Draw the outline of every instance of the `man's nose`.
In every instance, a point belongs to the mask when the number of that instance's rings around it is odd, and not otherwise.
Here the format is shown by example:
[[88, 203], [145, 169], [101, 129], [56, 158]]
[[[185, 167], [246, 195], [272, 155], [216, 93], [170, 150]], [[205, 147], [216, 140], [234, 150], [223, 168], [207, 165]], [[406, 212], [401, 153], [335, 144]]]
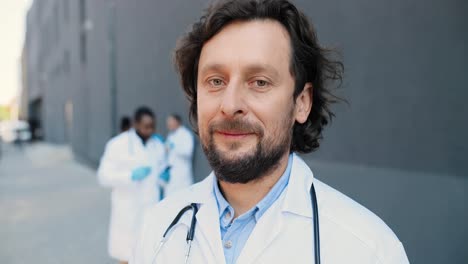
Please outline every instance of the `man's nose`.
[[221, 107], [221, 111], [225, 116], [229, 118], [233, 118], [240, 115], [245, 115], [247, 112], [247, 108], [245, 102], [245, 90], [241, 82], [237, 81], [231, 81], [226, 88], [222, 98]]

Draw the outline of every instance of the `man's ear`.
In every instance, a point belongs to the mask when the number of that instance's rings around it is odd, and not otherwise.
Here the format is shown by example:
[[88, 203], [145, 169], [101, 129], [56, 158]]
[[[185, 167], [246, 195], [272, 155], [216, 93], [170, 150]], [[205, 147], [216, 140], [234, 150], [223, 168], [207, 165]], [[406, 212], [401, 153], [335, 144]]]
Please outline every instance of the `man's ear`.
[[302, 92], [298, 95], [296, 99], [295, 110], [295, 119], [298, 123], [302, 124], [306, 122], [312, 108], [313, 100], [313, 88], [312, 83], [308, 82], [304, 85], [304, 88]]

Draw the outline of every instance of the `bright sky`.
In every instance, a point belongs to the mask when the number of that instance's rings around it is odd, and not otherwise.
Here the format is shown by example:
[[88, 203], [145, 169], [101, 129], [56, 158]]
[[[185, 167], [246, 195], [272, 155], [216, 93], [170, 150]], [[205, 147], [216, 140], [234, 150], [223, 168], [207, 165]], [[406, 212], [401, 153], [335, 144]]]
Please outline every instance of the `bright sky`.
[[8, 104], [12, 99], [21, 90], [20, 65], [20, 59], [23, 43], [25, 28], [24, 29], [25, 23], [26, 13], [32, 1], [33, 0], [0, 0], [0, 105]]

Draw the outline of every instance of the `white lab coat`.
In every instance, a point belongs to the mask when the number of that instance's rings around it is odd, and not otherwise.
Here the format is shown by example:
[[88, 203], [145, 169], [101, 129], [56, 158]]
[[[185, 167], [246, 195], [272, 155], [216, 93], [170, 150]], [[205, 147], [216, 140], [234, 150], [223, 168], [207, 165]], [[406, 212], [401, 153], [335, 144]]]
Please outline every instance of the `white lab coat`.
[[171, 167], [170, 174], [170, 179], [165, 189], [165, 195], [166, 197], [193, 184], [193, 178], [192, 165], [194, 146], [194, 138], [189, 129], [184, 126], [181, 126], [174, 131], [168, 134], [166, 142], [166, 147], [168, 151], [168, 163]]
[[[110, 140], [107, 144], [98, 169], [98, 178], [101, 185], [112, 188], [111, 203], [111, 215], [109, 231], [108, 251], [111, 257], [123, 261], [127, 261], [130, 257], [141, 222], [142, 215], [144, 207], [154, 204], [159, 201], [159, 192], [156, 186], [157, 177], [162, 170], [165, 164], [164, 154], [164, 145], [159, 141], [153, 139], [149, 139], [145, 146], [134, 130], [132, 129], [118, 135]], [[131, 175], [133, 170], [142, 166], [150, 166], [152, 169], [150, 175], [140, 182], [135, 182], [131, 180]]]
[[[384, 222], [375, 215], [354, 201], [314, 178], [310, 168], [295, 154], [288, 186], [277, 201], [269, 208], [256, 224], [236, 262], [241, 264], [258, 263], [314, 263], [312, 212], [309, 191], [312, 181], [316, 189], [320, 219], [321, 261], [326, 264], [404, 264], [409, 263], [402, 245], [396, 236]], [[197, 216], [197, 224], [189, 263], [212, 264], [221, 264], [225, 263], [220, 231], [218, 207], [213, 192], [213, 173], [206, 180], [164, 201], [147, 211], [142, 231], [130, 264], [150, 264], [164, 232], [181, 208], [193, 202], [199, 203], [200, 207]], [[168, 236], [166, 244], [162, 248], [154, 263], [183, 263], [186, 250], [186, 236], [192, 213], [186, 213]]]

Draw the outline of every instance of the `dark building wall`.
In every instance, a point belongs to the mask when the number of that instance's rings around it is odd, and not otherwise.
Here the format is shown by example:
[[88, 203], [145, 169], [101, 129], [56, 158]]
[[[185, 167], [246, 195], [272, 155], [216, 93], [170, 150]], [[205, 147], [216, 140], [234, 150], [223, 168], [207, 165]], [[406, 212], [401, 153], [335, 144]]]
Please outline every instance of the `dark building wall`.
[[322, 42], [338, 48], [342, 52], [346, 69], [346, 76], [341, 94], [350, 102], [350, 106], [344, 105], [336, 107], [337, 117], [332, 126], [326, 131], [323, 146], [316, 156], [327, 160], [422, 171], [465, 175], [468, 170], [466, 154], [468, 150], [468, 141], [463, 139], [468, 133], [468, 105], [464, 103], [468, 93], [465, 87], [468, 65], [468, 35], [465, 30], [468, 20], [466, 16], [467, 2], [458, 0], [446, 1], [435, 0], [425, 1], [349, 1], [336, 0], [332, 1], [297, 1], [314, 22]]
[[25, 38], [25, 46], [27, 54], [26, 61], [26, 71], [28, 83], [28, 101], [36, 99], [41, 96], [40, 89], [38, 84], [39, 78], [37, 69], [38, 59], [38, 51], [39, 45], [37, 21], [37, 9], [30, 9], [27, 14], [26, 20], [26, 24], [27, 30]]
[[87, 19], [92, 22], [93, 26], [92, 30], [89, 30], [87, 37], [87, 60], [84, 66], [84, 72], [87, 77], [88, 101], [88, 116], [87, 120], [89, 135], [88, 158], [95, 163], [99, 160], [107, 140], [118, 131], [113, 131], [113, 123], [118, 121], [112, 120], [111, 109], [110, 68], [110, 57], [109, 55], [111, 43], [109, 37], [109, 33], [110, 27], [109, 23], [111, 6], [110, 1], [87, 1]]
[[[35, 1], [28, 13], [27, 20], [26, 45], [29, 55], [26, 62], [29, 94], [28, 99], [30, 107], [29, 117], [33, 119], [39, 119], [43, 134], [46, 140], [56, 143], [73, 142], [72, 122], [67, 122], [65, 107], [67, 103], [72, 103], [72, 94], [77, 92], [75, 88], [78, 78], [77, 68], [72, 65], [76, 61], [73, 57], [74, 46], [75, 42], [74, 35], [78, 30], [73, 22], [71, 9], [73, 8], [69, 0], [60, 1], [50, 0]], [[83, 127], [79, 125], [75, 127]]]
[[[468, 144], [464, 137], [468, 132], [468, 109], [464, 101], [468, 94], [465, 83], [467, 66], [466, 2], [459, 0], [371, 1], [359, 0], [301, 1], [296, 2], [310, 17], [317, 30], [320, 41], [341, 51], [344, 60], [346, 72], [343, 87], [337, 92], [350, 103], [334, 106], [337, 117], [325, 131], [321, 147], [318, 152], [304, 156], [313, 169], [316, 177], [331, 184], [377, 213], [394, 229], [405, 245], [412, 263], [464, 263], [468, 257], [463, 249], [468, 233], [464, 223], [468, 222], [468, 212], [463, 209], [468, 189], [466, 177]], [[177, 39], [197, 19], [209, 1], [202, 0], [190, 1], [182, 0], [162, 1], [140, 0], [131, 2], [122, 0], [111, 1], [69, 0], [69, 22], [60, 24], [65, 32], [50, 56], [43, 56], [40, 38], [45, 35], [32, 33], [45, 30], [41, 23], [28, 23], [28, 78], [37, 88], [33, 99], [42, 98], [47, 140], [54, 142], [66, 142], [69, 136], [76, 157], [96, 166], [108, 139], [116, 133], [115, 129], [121, 116], [131, 115], [136, 107], [147, 104], [157, 113], [158, 133], [166, 134], [165, 117], [172, 112], [180, 113], [187, 124], [187, 104], [173, 67], [172, 54]], [[209, 168], [199, 145], [195, 157], [195, 176], [199, 181], [208, 174]], [[67, 50], [70, 58], [70, 72], [49, 80], [52, 70]], [[70, 101], [73, 106], [72, 129], [67, 137], [63, 105]], [[33, 17], [53, 6], [54, 1], [35, 1]], [[43, 68], [47, 68], [48, 86], [40, 81]], [[37, 3], [49, 3], [42, 11], [37, 8]], [[80, 3], [84, 3], [85, 15], [80, 10]], [[84, 27], [85, 21], [91, 22], [92, 27]], [[85, 33], [85, 42], [80, 42]], [[81, 59], [86, 52], [86, 60]]]
[[[71, 63], [70, 90], [70, 99], [73, 105], [73, 112], [71, 134], [71, 144], [74, 152], [78, 159], [89, 163], [93, 161], [90, 149], [91, 143], [91, 136], [106, 128], [103, 127], [92, 131], [90, 121], [93, 115], [99, 115], [100, 111], [105, 111], [107, 105], [102, 105], [100, 109], [90, 109], [92, 95], [91, 92], [96, 89], [100, 89], [98, 85], [96, 88], [90, 86], [93, 76], [88, 74], [91, 63], [89, 63], [90, 57], [90, 35], [96, 26], [93, 22], [90, 29], [85, 27], [86, 21], [92, 22], [89, 18], [89, 13], [93, 6], [89, 4], [102, 1], [91, 1], [81, 0], [73, 1], [69, 1], [70, 12], [69, 41], [68, 46], [70, 50]], [[103, 125], [105, 120], [102, 120]]]
[[27, 95], [26, 100], [29, 106], [29, 112], [27, 118], [30, 119], [34, 119], [37, 123], [44, 119], [42, 103], [43, 90], [42, 83], [43, 75], [40, 69], [40, 37], [41, 33], [39, 11], [36, 2], [28, 12], [26, 19], [26, 25], [27, 29], [25, 39], [25, 46], [27, 55], [25, 65], [26, 63]]

